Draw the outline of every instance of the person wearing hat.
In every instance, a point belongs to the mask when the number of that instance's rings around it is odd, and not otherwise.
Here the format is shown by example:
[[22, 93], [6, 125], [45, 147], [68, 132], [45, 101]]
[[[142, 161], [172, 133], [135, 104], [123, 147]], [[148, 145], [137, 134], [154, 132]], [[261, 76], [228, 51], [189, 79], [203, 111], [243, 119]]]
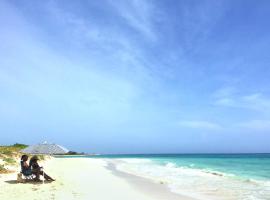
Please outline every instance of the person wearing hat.
[[45, 179], [46, 180], [50, 181], [54, 181], [56, 180], [52, 178], [44, 172], [42, 167], [39, 166], [38, 162], [39, 158], [37, 156], [33, 156], [30, 160], [29, 165], [31, 168], [32, 173], [36, 175], [36, 178], [35, 179], [39, 181], [40, 179], [40, 175], [43, 175]]

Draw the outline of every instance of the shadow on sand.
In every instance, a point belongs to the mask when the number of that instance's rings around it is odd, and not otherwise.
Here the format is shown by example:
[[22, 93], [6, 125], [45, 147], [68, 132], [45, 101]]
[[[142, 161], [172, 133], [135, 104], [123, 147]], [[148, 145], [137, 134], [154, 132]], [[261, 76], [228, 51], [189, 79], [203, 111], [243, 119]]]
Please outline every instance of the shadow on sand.
[[[11, 184], [29, 184], [38, 185], [42, 185], [43, 183], [43, 181], [34, 181], [30, 180], [23, 182], [19, 182], [16, 180], [9, 180], [5, 181], [6, 183]], [[53, 181], [44, 181], [44, 184], [48, 184], [52, 182]]]

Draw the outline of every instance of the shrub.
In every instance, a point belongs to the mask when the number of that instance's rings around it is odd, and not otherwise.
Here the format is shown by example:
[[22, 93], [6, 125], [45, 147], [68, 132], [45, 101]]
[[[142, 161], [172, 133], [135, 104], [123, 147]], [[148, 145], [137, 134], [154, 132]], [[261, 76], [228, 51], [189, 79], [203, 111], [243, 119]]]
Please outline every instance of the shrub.
[[8, 158], [3, 158], [3, 161], [7, 163], [8, 164], [12, 164], [10, 165], [16, 164], [16, 162], [13, 158], [7, 157]]
[[0, 150], [0, 154], [8, 155], [12, 155], [12, 150], [7, 147], [1, 147]]
[[6, 173], [8, 171], [3, 167], [5, 166], [0, 164], [0, 173]]
[[28, 147], [28, 145], [17, 143], [16, 143], [11, 147], [14, 147], [19, 149], [23, 149], [27, 147]]

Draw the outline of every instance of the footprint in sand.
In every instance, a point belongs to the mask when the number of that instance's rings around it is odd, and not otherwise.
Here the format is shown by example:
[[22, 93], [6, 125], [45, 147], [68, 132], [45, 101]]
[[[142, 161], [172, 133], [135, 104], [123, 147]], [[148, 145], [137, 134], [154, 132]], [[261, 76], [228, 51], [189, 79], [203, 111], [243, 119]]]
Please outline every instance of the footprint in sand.
[[72, 193], [74, 197], [79, 197], [80, 195], [80, 194], [74, 191]]
[[55, 196], [55, 194], [51, 194], [50, 199], [52, 200], [56, 199]]

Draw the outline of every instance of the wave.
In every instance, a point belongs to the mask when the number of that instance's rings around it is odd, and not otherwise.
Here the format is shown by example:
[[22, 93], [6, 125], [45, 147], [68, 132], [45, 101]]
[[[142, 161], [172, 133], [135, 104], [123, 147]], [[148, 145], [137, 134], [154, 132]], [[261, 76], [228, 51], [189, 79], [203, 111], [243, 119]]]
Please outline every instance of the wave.
[[128, 163], [134, 163], [132, 164], [137, 163], [139, 164], [140, 163], [150, 163], [154, 162], [150, 159], [147, 159], [143, 158], [145, 159], [135, 158], [119, 158], [116, 160], [121, 161]]
[[194, 197], [198, 199], [205, 199], [212, 200], [210, 199], [239, 200], [263, 200], [270, 199], [270, 192], [269, 188], [270, 182], [264, 181], [255, 181], [251, 179], [242, 179], [237, 176], [236, 175], [213, 170], [209, 168], [201, 169], [195, 168], [195, 164], [187, 166], [180, 166], [174, 162], [167, 162], [162, 164], [156, 161], [156, 160], [140, 158], [126, 158], [124, 159], [117, 159], [116, 169], [128, 173], [150, 179], [157, 183], [161, 182], [167, 184], [168, 188], [173, 192], [182, 194]]
[[213, 175], [217, 176], [234, 177], [235, 177], [235, 175], [230, 173], [226, 173], [214, 170], [209, 168], [203, 169], [199, 169], [195, 168], [195, 164], [191, 164], [187, 166], [189, 167], [182, 166], [178, 166], [176, 163], [170, 162], [166, 163], [165, 166], [169, 168], [185, 169], [200, 170], [198, 171]]
[[168, 162], [166, 165], [166, 167], [171, 168], [178, 166], [174, 163]]

